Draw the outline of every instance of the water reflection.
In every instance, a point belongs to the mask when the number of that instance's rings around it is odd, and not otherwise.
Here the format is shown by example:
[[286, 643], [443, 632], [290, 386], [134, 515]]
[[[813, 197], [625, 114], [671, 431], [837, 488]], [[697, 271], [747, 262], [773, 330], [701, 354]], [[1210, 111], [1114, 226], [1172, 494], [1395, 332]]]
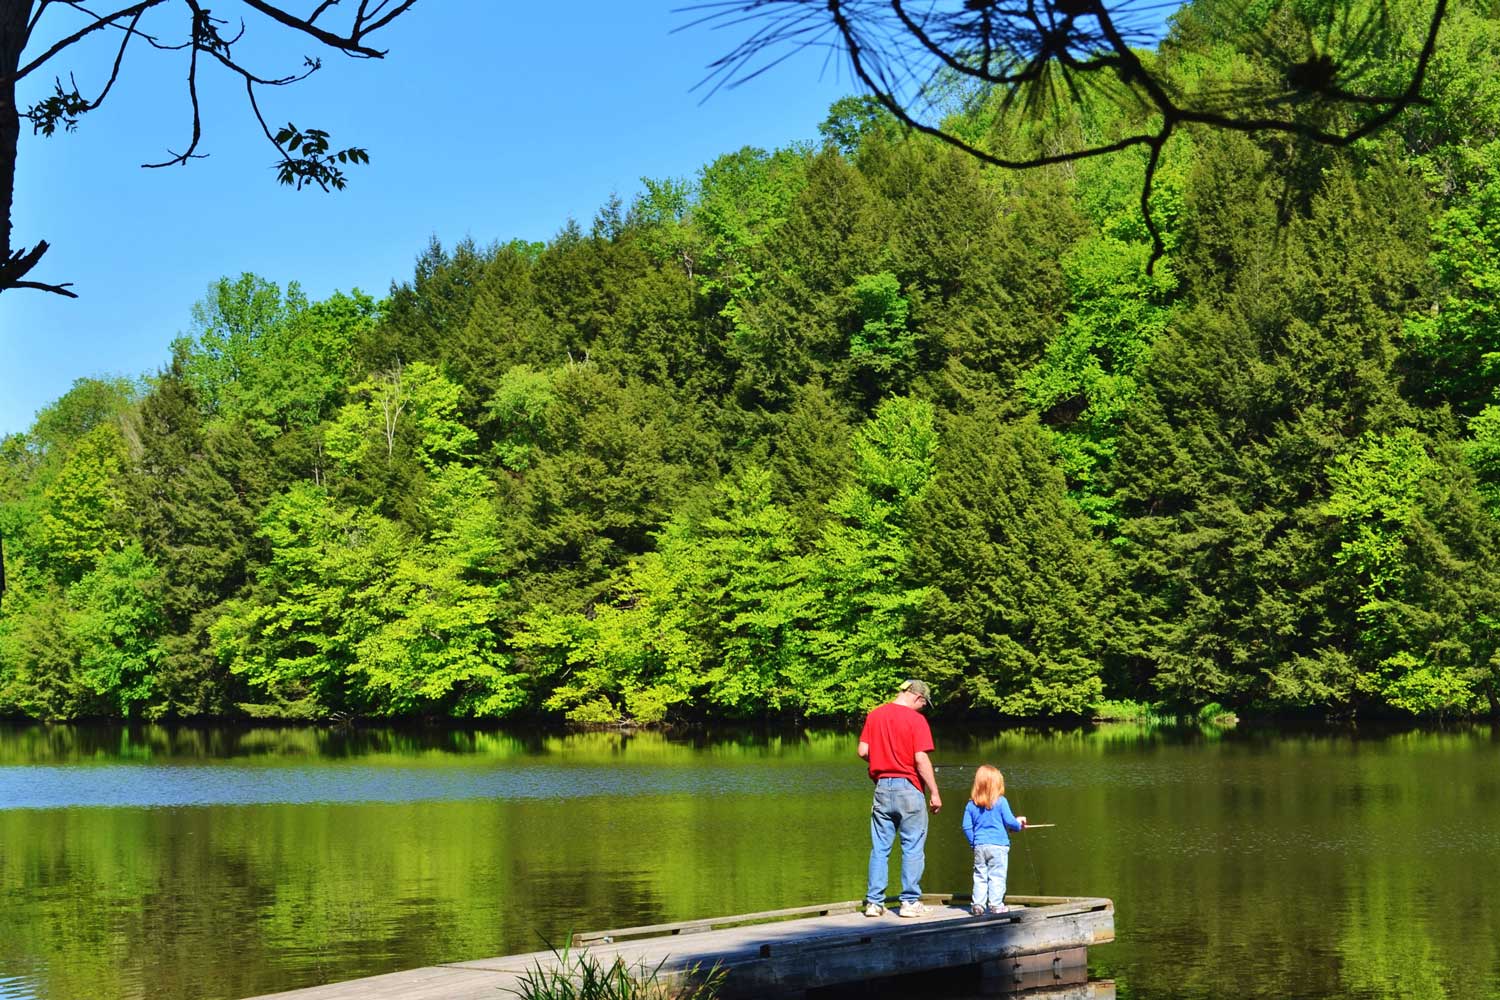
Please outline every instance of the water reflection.
[[[574, 930], [659, 922], [857, 897], [862, 890], [869, 790], [846, 733], [571, 734], [388, 730], [25, 727], [0, 730], [0, 998], [232, 998], [410, 967], [535, 949]], [[1094, 976], [1112, 979], [1120, 998], [1500, 997], [1500, 907], [1488, 876], [1500, 851], [1500, 751], [1491, 729], [1363, 734], [1159, 731], [1129, 725], [1065, 731], [958, 732], [939, 726], [939, 762], [1001, 764], [1017, 809], [1058, 827], [1018, 836], [1011, 860], [1012, 892], [1102, 894], [1116, 899], [1118, 942], [1091, 951]], [[926, 889], [964, 888], [969, 858], [957, 826], [970, 773], [957, 767], [941, 774], [949, 806], [932, 824]]]

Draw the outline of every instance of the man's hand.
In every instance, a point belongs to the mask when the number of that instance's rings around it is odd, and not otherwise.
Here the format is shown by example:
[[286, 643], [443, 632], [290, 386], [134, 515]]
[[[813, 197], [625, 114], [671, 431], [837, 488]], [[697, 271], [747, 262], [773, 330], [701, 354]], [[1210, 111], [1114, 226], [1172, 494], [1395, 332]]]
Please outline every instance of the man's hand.
[[935, 777], [935, 773], [928, 754], [924, 751], [917, 751], [915, 755], [915, 765], [924, 787], [929, 793], [929, 807], [931, 812], [935, 814], [940, 811], [942, 803]]
[[868, 761], [870, 754], [870, 745], [866, 742], [860, 741], [857, 746], [857, 755], [860, 759]]

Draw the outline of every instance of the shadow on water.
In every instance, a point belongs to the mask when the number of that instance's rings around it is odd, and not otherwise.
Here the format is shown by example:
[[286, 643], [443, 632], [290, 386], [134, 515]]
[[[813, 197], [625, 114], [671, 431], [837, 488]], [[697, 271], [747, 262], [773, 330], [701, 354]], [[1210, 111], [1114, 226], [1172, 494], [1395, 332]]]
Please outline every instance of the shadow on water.
[[809, 990], [806, 995], [807, 1000], [914, 1000], [1033, 1000], [1117, 1000], [1116, 984], [1111, 980], [1091, 979], [1080, 970], [1071, 970], [1063, 975], [1039, 974], [987, 982], [978, 969], [969, 967], [913, 974], [837, 987]]

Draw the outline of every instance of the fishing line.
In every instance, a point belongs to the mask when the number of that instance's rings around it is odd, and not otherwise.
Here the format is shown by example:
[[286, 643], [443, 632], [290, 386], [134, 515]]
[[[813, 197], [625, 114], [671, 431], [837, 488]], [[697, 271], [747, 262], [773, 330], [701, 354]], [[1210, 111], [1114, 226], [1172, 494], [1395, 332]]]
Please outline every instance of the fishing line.
[[[1034, 884], [1037, 886], [1035, 894], [1039, 896], [1045, 896], [1040, 880], [1033, 849], [1028, 845], [1025, 852], [1032, 871]], [[1050, 827], [1056, 824], [1035, 824], [1039, 827]], [[1025, 829], [1030, 829], [1032, 825], [1029, 823]]]

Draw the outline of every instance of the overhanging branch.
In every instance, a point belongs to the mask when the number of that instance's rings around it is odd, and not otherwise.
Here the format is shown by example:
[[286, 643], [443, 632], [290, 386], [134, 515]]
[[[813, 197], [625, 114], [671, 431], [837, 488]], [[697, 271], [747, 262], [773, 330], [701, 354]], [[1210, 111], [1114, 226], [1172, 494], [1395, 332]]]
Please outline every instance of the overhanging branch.
[[[1135, 0], [1024, 0], [1014, 3], [979, 0], [711, 0], [685, 8], [699, 17], [692, 23], [755, 30], [731, 52], [710, 64], [705, 84], [737, 86], [797, 51], [826, 44], [823, 29], [830, 28], [855, 77], [877, 103], [908, 128], [933, 137], [985, 163], [1010, 169], [1030, 169], [1090, 158], [1144, 145], [1149, 151], [1142, 180], [1141, 209], [1152, 243], [1148, 272], [1165, 252], [1163, 238], [1151, 214], [1150, 194], [1163, 147], [1178, 127], [1192, 125], [1250, 134], [1284, 134], [1328, 146], [1347, 147], [1387, 126], [1409, 107], [1418, 104], [1449, 0], [1434, 0], [1421, 48], [1405, 71], [1405, 86], [1394, 95], [1361, 87], [1395, 30], [1382, 10], [1351, 16], [1345, 8], [1358, 0], [1339, 0], [1288, 16], [1327, 19], [1322, 32], [1307, 31], [1303, 50], [1273, 52], [1282, 90], [1245, 95], [1240, 108], [1216, 109], [1175, 94], [1167, 78], [1140, 58], [1148, 33], [1127, 27]], [[956, 133], [935, 110], [934, 92], [951, 80], [1000, 91], [1002, 114], [1016, 107], [1034, 118], [1085, 107], [1096, 95], [1132, 108], [1143, 124], [1135, 134], [1034, 156], [1002, 156]], [[1342, 110], [1351, 120], [1347, 128], [1330, 128], [1308, 109]], [[1247, 20], [1249, 11], [1239, 11], [1225, 20]]]

